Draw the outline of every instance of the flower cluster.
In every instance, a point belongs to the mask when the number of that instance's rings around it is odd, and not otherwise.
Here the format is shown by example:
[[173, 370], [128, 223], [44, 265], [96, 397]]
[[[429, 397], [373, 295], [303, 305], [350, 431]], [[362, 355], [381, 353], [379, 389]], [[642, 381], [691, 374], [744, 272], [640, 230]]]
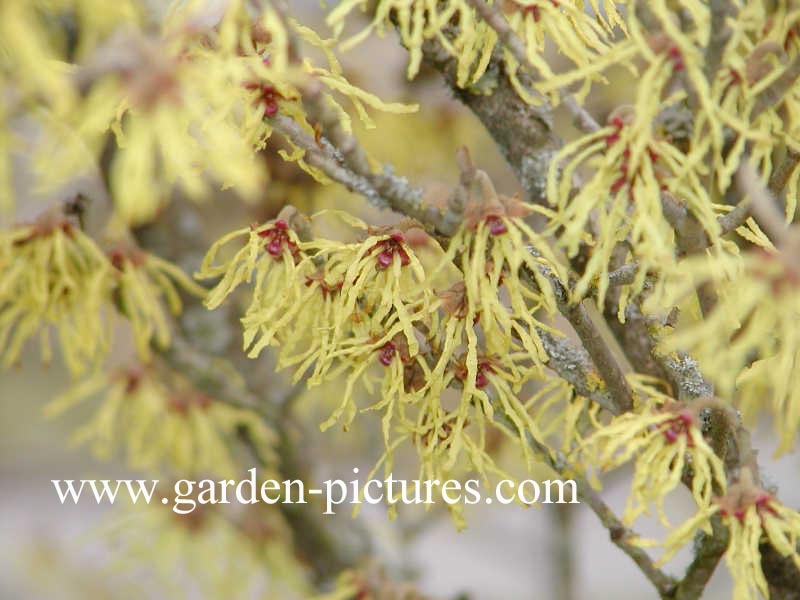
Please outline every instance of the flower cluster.
[[[353, 392], [358, 381], [370, 382], [369, 366], [378, 365], [386, 374], [382, 397], [387, 400], [405, 394], [405, 372], [418, 359], [419, 347], [414, 325], [425, 321], [432, 297], [422, 284], [425, 278], [424, 268], [398, 228], [370, 229], [361, 221], [347, 217], [347, 223], [368, 234], [360, 241], [347, 243], [319, 238], [302, 242], [293, 227], [304, 218], [288, 210], [287, 215], [261, 226], [239, 231], [224, 237], [209, 251], [199, 275], [204, 278], [225, 274], [208, 296], [207, 307], [215, 308], [240, 284], [249, 283], [255, 273], [252, 298], [243, 318], [245, 348], [253, 358], [268, 346], [280, 346], [279, 367], [294, 369], [296, 381], [306, 374], [309, 385], [316, 385], [349, 370], [342, 402], [326, 425], [331, 425], [343, 416], [346, 427], [354, 416]], [[249, 242], [223, 265], [213, 264], [219, 249], [237, 237], [246, 234]]]
[[4, 367], [18, 361], [24, 342], [38, 335], [43, 358], [48, 363], [52, 354], [51, 328], [56, 329], [63, 359], [72, 373], [80, 374], [88, 367], [98, 365], [107, 353], [110, 346], [112, 307], [130, 322], [139, 356], [149, 358], [151, 342], [163, 347], [169, 344], [170, 334], [164, 304], [175, 314], [181, 310], [180, 291], [200, 296], [206, 291], [189, 279], [178, 267], [127, 242], [114, 244], [107, 253], [73, 221], [57, 213], [46, 213], [30, 225], [14, 228], [0, 236], [0, 338]]
[[[341, 422], [346, 429], [359, 411], [356, 400], [359, 387], [375, 392], [379, 400], [363, 409], [380, 412], [386, 453], [380, 464], [389, 469], [394, 449], [409, 440], [418, 450], [423, 478], [438, 477], [453, 469], [462, 455], [478, 472], [497, 472], [486, 449], [486, 429], [499, 428], [515, 440], [529, 464], [533, 459], [528, 436], [541, 436], [528, 408], [517, 396], [523, 384], [533, 378], [544, 378], [547, 358], [539, 333], [544, 330], [555, 333], [538, 315], [556, 311], [553, 284], [557, 279], [556, 258], [549, 257], [547, 246], [522, 219], [529, 210], [517, 200], [495, 195], [484, 181], [484, 192], [492, 198], [471, 198], [465, 205], [464, 221], [444, 252], [411, 221], [388, 227], [370, 227], [351, 216], [328, 210], [306, 219], [289, 207], [271, 222], [228, 234], [212, 247], [199, 273], [200, 277], [221, 277], [205, 303], [214, 309], [241, 284], [252, 284], [252, 294], [242, 319], [245, 350], [254, 358], [270, 345], [278, 349], [278, 368], [290, 368], [311, 387], [344, 376], [345, 382], [339, 404], [322, 428]], [[362, 233], [354, 243], [311, 236], [330, 215]], [[216, 263], [227, 243], [246, 236], [246, 244], [222, 262]], [[455, 393], [461, 399], [451, 408], [449, 397]]]
[[642, 514], [649, 512], [651, 504], [655, 504], [660, 519], [665, 525], [669, 524], [663, 509], [664, 497], [678, 486], [683, 478], [689, 478], [691, 492], [698, 506], [709, 507], [714, 493], [725, 490], [726, 480], [722, 462], [704, 439], [700, 427], [698, 409], [667, 399], [662, 403], [651, 405], [639, 412], [626, 413], [613, 419], [608, 425], [599, 428], [581, 443], [578, 451], [586, 460], [604, 470], [613, 469], [634, 459], [634, 478], [622, 521], [629, 524]]
[[[351, 121], [340, 100], [349, 100], [366, 126], [372, 126], [366, 109], [408, 113], [416, 107], [385, 102], [347, 82], [328, 42], [301, 24], [283, 20], [270, 8], [253, 15], [244, 0], [235, 0], [218, 9], [199, 3], [176, 3], [165, 18], [157, 18], [139, 2], [125, 1], [110, 7], [96, 0], [40, 1], [3, 6], [2, 30], [6, 51], [0, 59], [4, 87], [10, 91], [0, 107], [0, 187], [3, 206], [11, 206], [13, 185], [8, 148], [13, 137], [12, 118], [25, 114], [40, 124], [44, 134], [29, 158], [36, 166], [37, 183], [54, 189], [75, 175], [106, 161], [111, 196], [118, 215], [128, 223], [139, 224], [154, 219], [176, 188], [189, 198], [204, 199], [220, 188], [232, 188], [243, 198], [255, 199], [266, 183], [265, 163], [256, 156], [272, 133], [270, 119], [279, 113], [292, 118], [310, 134], [315, 134], [300, 100], [299, 84], [311, 79], [321, 86], [324, 100], [336, 110], [346, 130]], [[45, 42], [53, 26], [41, 4], [75, 18], [79, 48], [61, 49]], [[327, 64], [317, 65], [308, 60], [291, 60], [290, 36], [320, 49]], [[298, 163], [322, 182], [327, 177], [303, 161], [304, 150], [293, 146], [281, 156]], [[103, 159], [112, 133], [115, 143], [114, 151]]]
[[89, 444], [99, 459], [110, 460], [118, 449], [123, 449], [129, 466], [139, 469], [163, 469], [181, 476], [205, 474], [233, 477], [239, 472], [230, 444], [240, 429], [245, 428], [262, 460], [271, 462], [274, 434], [254, 412], [220, 402], [192, 388], [175, 373], [161, 371], [153, 364], [95, 373], [78, 383], [70, 390], [54, 399], [45, 409], [47, 416], [56, 416], [99, 395], [100, 399], [93, 417], [72, 434], [75, 444]]
[[[698, 173], [692, 169], [692, 158], [677, 147], [670, 138], [660, 136], [654, 124], [662, 107], [652, 103], [652, 87], [642, 84], [636, 105], [620, 107], [609, 115], [607, 126], [564, 146], [551, 163], [548, 179], [548, 198], [555, 208], [551, 215], [551, 228], [570, 256], [575, 256], [583, 244], [591, 245], [591, 257], [573, 292], [576, 299], [582, 298], [594, 287], [600, 305], [608, 288], [608, 271], [612, 255], [622, 242], [630, 244], [630, 259], [641, 264], [636, 279], [621, 299], [620, 313], [628, 297], [641, 291], [648, 271], [669, 272], [675, 263], [674, 234], [662, 211], [662, 197], [666, 195], [674, 202], [684, 203], [709, 236], [719, 235], [719, 225]], [[575, 194], [571, 193], [573, 177], [579, 170], [589, 168], [591, 174]], [[587, 241], [586, 231], [590, 220], [594, 222], [594, 232]]]
[[773, 495], [762, 489], [755, 483], [751, 469], [743, 469], [740, 479], [730, 487], [727, 494], [716, 497], [712, 503], [702, 509], [693, 517], [671, 532], [664, 543], [666, 551], [661, 562], [668, 560], [682, 547], [690, 541], [698, 528], [711, 532], [710, 518], [717, 514], [729, 532], [731, 538], [724, 558], [734, 581], [734, 600], [745, 600], [762, 596], [766, 598], [770, 596], [767, 583], [761, 567], [760, 545], [768, 543], [781, 555], [791, 559], [796, 567], [800, 570], [800, 557], [797, 546], [800, 535], [800, 514], [780, 503]]
[[[456, 82], [459, 87], [479, 90], [496, 47], [500, 46], [496, 31], [483, 20], [467, 0], [449, 0], [445, 2], [394, 0], [380, 0], [369, 26], [342, 43], [343, 49], [351, 48], [361, 42], [375, 29], [381, 36], [388, 27], [397, 27], [403, 43], [411, 51], [407, 72], [409, 79], [418, 73], [423, 55], [423, 43], [434, 39], [457, 61]], [[543, 56], [546, 42], [554, 43], [558, 49], [583, 75], [584, 86], [582, 93], [588, 92], [592, 79], [602, 80], [596, 65], [597, 61], [605, 62], [616, 27], [626, 28], [615, 4], [611, 2], [593, 3], [591, 15], [586, 13], [583, 3], [574, 1], [502, 0], [500, 14], [525, 43], [527, 59], [537, 70], [543, 82], [554, 76], [550, 64]], [[509, 80], [522, 98], [531, 103], [539, 103], [536, 85], [532, 91], [522, 83], [518, 74], [521, 65], [511, 52], [504, 48], [502, 54]], [[328, 15], [327, 20], [339, 37], [345, 27], [348, 15], [366, 4], [365, 0], [348, 0], [338, 4]], [[559, 94], [553, 94], [551, 99], [557, 102]]]
[[18, 360], [24, 343], [31, 337], [39, 335], [43, 359], [48, 363], [52, 354], [51, 327], [55, 327], [64, 359], [71, 371], [80, 372], [89, 364], [96, 362], [108, 349], [108, 324], [104, 316], [104, 306], [111, 291], [110, 264], [98, 246], [73, 223], [58, 216], [47, 214], [31, 225], [0, 233], [0, 345], [3, 365], [7, 367]]
[[[571, 257], [589, 248], [589, 261], [573, 292], [577, 300], [593, 292], [601, 303], [607, 292], [609, 264], [624, 258], [639, 265], [636, 277], [619, 295], [619, 314], [622, 321], [628, 300], [644, 291], [646, 277], [668, 277], [677, 270], [676, 257], [686, 251], [674, 213], [686, 212], [697, 230], [694, 235], [708, 246], [725, 246], [718, 218], [730, 209], [719, 200], [731, 191], [733, 176], [745, 159], [752, 161], [766, 182], [776, 169], [773, 162], [797, 150], [796, 119], [798, 108], [795, 87], [772, 99], [773, 89], [789, 77], [799, 51], [791, 33], [797, 22], [797, 12], [783, 5], [774, 16], [759, 2], [740, 7], [738, 17], [724, 22], [730, 36], [722, 49], [718, 68], [710, 78], [705, 58], [714, 38], [708, 4], [680, 1], [685, 20], [692, 26], [680, 25], [673, 6], [661, 1], [630, 7], [627, 20], [629, 36], [612, 45], [607, 54], [616, 63], [634, 61], [639, 72], [635, 104], [616, 109], [609, 116], [606, 126], [565, 145], [551, 164], [548, 182], [548, 198], [555, 209], [549, 213], [553, 232]], [[608, 68], [601, 59], [586, 67], [548, 78], [539, 88], [552, 92]], [[787, 220], [795, 214], [800, 170], [795, 163], [782, 176]], [[736, 230], [749, 241], [756, 235], [749, 226]], [[582, 181], [573, 194], [575, 180]]]
[[[501, 6], [511, 28], [524, 43], [527, 61], [535, 68], [540, 80], [545, 82], [556, 76], [549, 61], [545, 58], [545, 43], [554, 43], [560, 52], [579, 70], [606, 60], [611, 53], [611, 43], [614, 38], [614, 28], [619, 27], [621, 31], [626, 32], [626, 26], [614, 2], [602, 2], [602, 8], [595, 3], [589, 13], [581, 2], [549, 0], [503, 0]], [[590, 90], [592, 83], [606, 81], [595, 69], [582, 79], [581, 88], [575, 95], [582, 100]], [[527, 95], [514, 74], [519, 65], [511, 53], [506, 49], [504, 57], [511, 76], [511, 81], [524, 99]], [[551, 94], [551, 100], [558, 104], [558, 93]]]

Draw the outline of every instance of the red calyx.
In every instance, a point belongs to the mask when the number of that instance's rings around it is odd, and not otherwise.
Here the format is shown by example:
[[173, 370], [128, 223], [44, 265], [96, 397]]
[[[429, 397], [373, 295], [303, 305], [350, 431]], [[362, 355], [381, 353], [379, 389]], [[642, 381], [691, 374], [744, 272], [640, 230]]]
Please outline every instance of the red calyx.
[[378, 349], [379, 355], [379, 360], [381, 364], [387, 367], [390, 366], [396, 354], [396, 347], [391, 341], [386, 343]]
[[119, 250], [114, 250], [109, 253], [109, 258], [112, 266], [116, 269], [121, 271], [123, 269], [125, 258], [124, 254]]
[[505, 222], [499, 217], [494, 215], [487, 217], [486, 222], [489, 228], [490, 233], [495, 236], [504, 234], [508, 231]]
[[[535, 5], [526, 5], [521, 7], [524, 15], [531, 15], [535, 22], [539, 22], [541, 18], [541, 10], [539, 5], [533, 4]], [[552, 7], [558, 8], [559, 4], [558, 0], [551, 0]]]
[[485, 373], [480, 370], [476, 376], [475, 382], [476, 388], [481, 389], [486, 386], [489, 382], [487, 377]]
[[679, 439], [679, 434], [674, 428], [670, 428], [664, 431], [664, 435], [670, 443], [674, 443]]
[[307, 274], [305, 283], [306, 287], [310, 287], [315, 281], [319, 281], [319, 288], [324, 298], [325, 297], [329, 297], [341, 291], [344, 282], [340, 281], [333, 284], [328, 284], [321, 275], [320, 277], [308, 276]]
[[675, 72], [683, 70], [685, 68], [685, 64], [682, 56], [677, 46], [672, 46], [668, 49], [667, 54], [672, 61], [673, 65], [673, 71]]
[[662, 432], [669, 443], [675, 443], [681, 435], [687, 435], [688, 442], [691, 447], [692, 443], [692, 439], [688, 434], [689, 427], [693, 424], [694, 420], [693, 416], [688, 411], [683, 411], [674, 418], [669, 421], [669, 426]]
[[293, 257], [300, 251], [296, 244], [291, 240], [288, 231], [288, 224], [283, 220], [276, 220], [273, 224], [271, 228], [261, 231], [258, 235], [266, 240], [264, 248], [271, 256], [278, 259], [282, 256], [284, 248], [288, 248]]
[[621, 131], [625, 124], [623, 120], [620, 116], [615, 116], [610, 119], [609, 124], [614, 127], [616, 131], [606, 136], [605, 139], [607, 146], [611, 146], [618, 141], [620, 137]]
[[144, 261], [144, 256], [142, 252], [134, 249], [128, 249], [116, 248], [111, 250], [108, 254], [109, 259], [113, 267], [119, 271], [123, 270], [126, 264], [130, 264], [134, 267], [140, 266]]
[[[475, 384], [476, 388], [481, 389], [485, 387], [489, 384], [489, 380], [487, 374], [495, 372], [494, 368], [490, 359], [486, 358], [482, 358], [478, 360], [478, 367], [475, 379]], [[454, 374], [457, 380], [463, 381], [466, 379], [468, 372], [465, 364], [461, 363], [454, 368]]]
[[142, 381], [143, 376], [141, 372], [137, 370], [131, 370], [123, 375], [125, 386], [125, 395], [131, 395], [137, 391]]
[[540, 8], [536, 5], [531, 6], [527, 6], [522, 10], [526, 14], [530, 14], [533, 18], [535, 22], [538, 22], [541, 18]]
[[373, 249], [378, 249], [381, 251], [377, 254], [376, 261], [377, 263], [376, 268], [380, 270], [388, 268], [393, 264], [395, 256], [399, 256], [401, 262], [401, 266], [407, 266], [410, 262], [410, 258], [405, 246], [405, 239], [402, 233], [397, 232], [392, 234], [387, 238], [376, 243]]
[[772, 499], [771, 495], [763, 491], [756, 499], [754, 503], [759, 512], [762, 511], [766, 511], [774, 516], [776, 514], [775, 510], [769, 505]]
[[270, 117], [274, 116], [279, 111], [278, 100], [285, 97], [271, 84], [248, 83], [244, 86], [250, 90], [255, 90], [259, 92], [255, 102], [263, 104], [265, 112], [265, 116]]

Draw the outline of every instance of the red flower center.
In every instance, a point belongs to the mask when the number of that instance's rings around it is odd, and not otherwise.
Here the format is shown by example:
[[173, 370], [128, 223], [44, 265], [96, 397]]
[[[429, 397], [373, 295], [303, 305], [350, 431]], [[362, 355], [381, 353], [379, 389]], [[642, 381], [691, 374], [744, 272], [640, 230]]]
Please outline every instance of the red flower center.
[[666, 429], [664, 429], [663, 434], [669, 443], [674, 443], [683, 435], [687, 436], [687, 439], [690, 446], [693, 444], [692, 438], [688, 434], [689, 429], [694, 421], [693, 415], [687, 411], [683, 411], [674, 418], [669, 421]]
[[282, 256], [284, 248], [288, 249], [292, 256], [296, 256], [299, 251], [297, 244], [290, 239], [288, 225], [285, 220], [279, 219], [274, 222], [272, 227], [258, 233], [258, 236], [266, 240], [264, 247], [267, 252], [277, 260]]
[[[485, 387], [489, 384], [489, 380], [487, 374], [495, 372], [492, 362], [489, 358], [480, 358], [478, 361], [478, 366], [475, 381], [476, 388], [481, 389]], [[463, 362], [456, 365], [454, 372], [455, 377], [460, 381], [466, 380], [468, 373], [466, 365]]]
[[507, 227], [504, 220], [500, 217], [495, 215], [491, 215], [485, 219], [490, 233], [494, 236], [502, 235], [508, 231]]
[[394, 262], [395, 256], [400, 257], [401, 266], [407, 266], [410, 262], [410, 258], [405, 246], [405, 239], [402, 233], [393, 233], [391, 236], [376, 243], [372, 250], [379, 250], [376, 257], [377, 269], [381, 270], [389, 268]]

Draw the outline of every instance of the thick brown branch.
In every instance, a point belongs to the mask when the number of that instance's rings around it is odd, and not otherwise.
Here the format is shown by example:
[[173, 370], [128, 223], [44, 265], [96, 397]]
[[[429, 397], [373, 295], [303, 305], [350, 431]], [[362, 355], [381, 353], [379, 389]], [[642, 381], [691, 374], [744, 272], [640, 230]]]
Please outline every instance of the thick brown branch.
[[502, 60], [493, 59], [484, 77], [492, 80], [494, 87], [491, 95], [474, 93], [456, 86], [456, 63], [437, 40], [428, 40], [423, 45], [424, 60], [430, 66], [442, 73], [456, 97], [476, 115], [489, 133], [521, 183], [530, 202], [543, 205], [547, 203], [545, 182], [550, 163], [561, 144], [561, 139], [554, 133], [551, 110], [547, 104], [535, 107], [527, 104], [521, 99], [505, 75]]

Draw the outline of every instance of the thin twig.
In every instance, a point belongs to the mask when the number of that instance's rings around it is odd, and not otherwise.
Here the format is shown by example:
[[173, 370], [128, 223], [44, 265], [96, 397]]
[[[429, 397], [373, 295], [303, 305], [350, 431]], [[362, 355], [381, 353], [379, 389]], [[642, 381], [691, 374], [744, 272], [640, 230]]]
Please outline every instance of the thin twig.
[[761, 182], [755, 169], [751, 164], [748, 157], [743, 157], [735, 177], [737, 187], [743, 196], [749, 199], [749, 209], [758, 224], [767, 234], [776, 246], [782, 245], [788, 237], [789, 229], [771, 193]]
[[[625, 526], [584, 477], [575, 474], [574, 469], [560, 453], [552, 451], [533, 436], [530, 432], [526, 431], [525, 436], [529, 446], [541, 460], [557, 473], [574, 481], [577, 499], [588, 506], [597, 516], [602, 524], [609, 532], [611, 541], [634, 561], [642, 572], [654, 586], [662, 597], [670, 597], [676, 587], [677, 582], [658, 568], [648, 554], [634, 542], [640, 537]], [[499, 423], [513, 432], [517, 433], [516, 427], [505, 412], [498, 411]]]
[[328, 150], [324, 145], [318, 144], [314, 137], [302, 129], [299, 124], [292, 119], [282, 115], [277, 115], [269, 120], [272, 127], [305, 152], [304, 159], [309, 165], [320, 170], [333, 180], [341, 184], [351, 191], [360, 194], [373, 204], [380, 207], [391, 209], [411, 217], [445, 235], [453, 233], [452, 226], [445, 222], [443, 212], [424, 201], [422, 191], [418, 188], [411, 186], [407, 180], [392, 173], [391, 167], [385, 167], [382, 176], [371, 176], [356, 172]]
[[588, 504], [598, 517], [605, 528], [609, 531], [611, 541], [634, 561], [637, 566], [657, 590], [662, 597], [670, 597], [674, 592], [677, 582], [658, 568], [650, 557], [642, 548], [635, 544], [637, 536], [625, 526], [584, 479], [579, 478], [575, 480], [579, 496], [584, 503]]

